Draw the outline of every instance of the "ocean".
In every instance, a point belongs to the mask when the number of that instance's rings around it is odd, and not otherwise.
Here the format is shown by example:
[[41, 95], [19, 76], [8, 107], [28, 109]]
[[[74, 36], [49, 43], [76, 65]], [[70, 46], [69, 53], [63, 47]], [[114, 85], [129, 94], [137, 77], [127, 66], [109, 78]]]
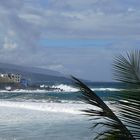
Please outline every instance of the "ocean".
[[[83, 114], [81, 110], [92, 107], [92, 106], [85, 104], [81, 99], [81, 92], [76, 88], [72, 85], [60, 84], [50, 85], [57, 89], [62, 89], [60, 90], [51, 91], [41, 90], [16, 90], [12, 91], [0, 90], [0, 140], [90, 140], [94, 138], [99, 130], [91, 130], [92, 124], [91, 120], [89, 122], [89, 117]], [[108, 102], [110, 99], [111, 93], [119, 91], [124, 87], [117, 83], [103, 83], [98, 82], [98, 83], [94, 82], [87, 85], [100, 96], [104, 101]]]

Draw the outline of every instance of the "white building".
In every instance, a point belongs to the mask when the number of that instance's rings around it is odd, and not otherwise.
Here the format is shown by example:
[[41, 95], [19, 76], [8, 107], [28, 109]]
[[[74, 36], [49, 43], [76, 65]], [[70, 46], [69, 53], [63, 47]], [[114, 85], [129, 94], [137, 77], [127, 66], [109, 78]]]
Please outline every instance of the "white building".
[[21, 77], [21, 75], [19, 74], [5, 73], [1, 73], [0, 76], [0, 82], [3, 83], [7, 83], [5, 82], [10, 83], [20, 83]]

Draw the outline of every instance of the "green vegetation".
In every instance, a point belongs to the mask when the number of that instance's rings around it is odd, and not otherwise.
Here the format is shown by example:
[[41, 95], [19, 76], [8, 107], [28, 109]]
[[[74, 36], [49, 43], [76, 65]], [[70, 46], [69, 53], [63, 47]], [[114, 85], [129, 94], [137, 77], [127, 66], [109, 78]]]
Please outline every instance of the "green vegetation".
[[114, 75], [115, 79], [126, 84], [128, 88], [125, 90], [119, 92], [115, 92], [112, 94], [112, 98], [115, 102], [115, 107], [118, 112], [114, 111], [93, 91], [89, 88], [82, 82], [74, 77], [73, 78], [75, 82], [75, 84], [79, 87], [83, 94], [82, 98], [83, 98], [85, 102], [93, 106], [93, 108], [85, 110], [83, 110], [87, 115], [91, 117], [91, 119], [93, 122], [93, 128], [105, 127], [101, 130], [103, 131], [98, 132], [96, 138], [93, 139], [106, 140], [139, 140], [140, 138], [140, 51], [133, 51], [135, 52], [127, 53], [126, 57], [125, 57], [121, 55], [115, 58], [114, 61], [113, 67]]

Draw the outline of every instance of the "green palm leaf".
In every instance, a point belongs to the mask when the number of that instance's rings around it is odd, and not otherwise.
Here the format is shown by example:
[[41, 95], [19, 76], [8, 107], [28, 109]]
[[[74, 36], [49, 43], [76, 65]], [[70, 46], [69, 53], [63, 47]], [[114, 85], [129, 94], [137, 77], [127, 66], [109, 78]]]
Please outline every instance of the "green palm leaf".
[[126, 83], [128, 83], [127, 86], [128, 86], [127, 90], [121, 92], [115, 93], [115, 100], [117, 100], [119, 104], [118, 103], [118, 107], [120, 110], [119, 117], [123, 122], [135, 139], [140, 139], [140, 51], [133, 51], [135, 52], [128, 53], [126, 58], [121, 55], [115, 59], [113, 67], [115, 76], [115, 78], [119, 81]]
[[[96, 138], [94, 139], [121, 140], [131, 140], [140, 139], [140, 51], [135, 51], [131, 53], [127, 53], [127, 56], [125, 57], [121, 55], [115, 58], [113, 67], [115, 79], [122, 82], [127, 83], [127, 89], [119, 92], [115, 92], [111, 94], [112, 98], [116, 101], [116, 108], [119, 109], [119, 112], [115, 114], [103, 101], [103, 100], [98, 97], [95, 92], [94, 92], [83, 83], [74, 77], [72, 78], [74, 79], [77, 86], [79, 87], [83, 94], [83, 98], [86, 103], [90, 104], [95, 107], [95, 106], [99, 108], [100, 109], [88, 109], [83, 111], [88, 115], [94, 118], [91, 119], [94, 120], [96, 116], [96, 121], [93, 122], [95, 123], [93, 127], [94, 128], [99, 126], [104, 126], [108, 129], [104, 129], [104, 131], [98, 133]], [[104, 121], [98, 121], [97, 123], [97, 119], [102, 119], [100, 118], [104, 118]]]
[[133, 51], [135, 52], [127, 53], [127, 57], [125, 57], [122, 55], [119, 56], [114, 59], [113, 67], [114, 75], [115, 79], [119, 81], [132, 84], [136, 85], [140, 85], [140, 51]]
[[97, 134], [97, 137], [94, 139], [112, 139], [112, 138], [116, 140], [134, 140], [134, 139], [130, 132], [127, 128], [113, 112], [102, 100], [99, 96], [97, 96], [95, 92], [94, 92], [83, 83], [79, 80], [74, 77], [72, 78], [75, 80], [75, 84], [79, 87], [83, 94], [83, 98], [86, 103], [90, 104], [99, 108], [98, 110], [96, 109], [91, 109], [83, 110], [87, 115], [91, 116], [95, 116], [97, 121], [97, 119], [104, 119], [104, 121], [95, 122], [94, 126], [92, 127], [94, 128], [102, 125], [107, 127], [107, 129], [101, 133]]

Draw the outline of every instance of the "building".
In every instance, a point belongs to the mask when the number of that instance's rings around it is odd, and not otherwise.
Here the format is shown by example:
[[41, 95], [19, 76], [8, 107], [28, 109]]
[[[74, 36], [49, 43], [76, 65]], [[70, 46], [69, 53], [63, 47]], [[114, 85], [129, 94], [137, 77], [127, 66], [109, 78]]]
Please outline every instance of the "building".
[[20, 83], [21, 79], [21, 75], [20, 74], [6, 73], [3, 74], [2, 72], [0, 75], [0, 83]]
[[21, 86], [24, 87], [28, 87], [28, 81], [25, 79], [21, 79], [20, 82]]

